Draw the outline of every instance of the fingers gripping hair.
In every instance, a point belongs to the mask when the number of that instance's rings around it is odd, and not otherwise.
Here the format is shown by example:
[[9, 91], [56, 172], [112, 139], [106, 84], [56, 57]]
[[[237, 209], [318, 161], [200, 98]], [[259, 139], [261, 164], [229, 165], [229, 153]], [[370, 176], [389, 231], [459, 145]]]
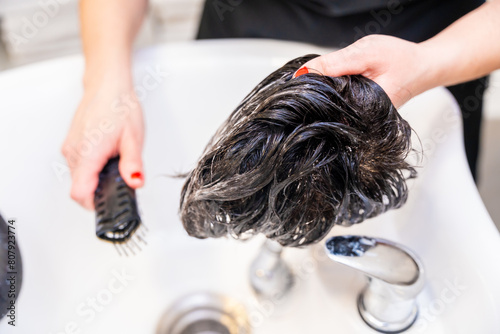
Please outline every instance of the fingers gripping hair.
[[415, 170], [404, 160], [411, 149], [411, 127], [398, 113], [385, 93], [376, 83], [362, 76], [329, 77], [317, 74], [304, 74], [292, 80], [292, 76], [299, 67], [318, 55], [308, 55], [292, 60], [263, 80], [242, 102], [220, 128], [206, 148], [196, 167], [189, 174], [181, 194], [180, 213], [183, 224], [189, 235], [200, 238], [217, 237], [229, 235], [240, 239], [260, 232], [286, 246], [301, 246], [318, 241], [326, 235], [335, 224], [350, 226], [402, 205], [407, 199], [406, 178], [415, 176]]

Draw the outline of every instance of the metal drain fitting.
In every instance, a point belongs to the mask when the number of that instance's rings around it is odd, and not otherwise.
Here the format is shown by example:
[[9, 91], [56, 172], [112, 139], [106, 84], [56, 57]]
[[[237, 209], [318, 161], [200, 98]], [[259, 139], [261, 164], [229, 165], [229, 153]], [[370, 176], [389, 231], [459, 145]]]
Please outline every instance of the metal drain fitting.
[[243, 305], [231, 298], [212, 293], [194, 293], [186, 296], [175, 302], [172, 306], [161, 318], [157, 329], [157, 334], [250, 334], [251, 332], [249, 323], [246, 311]]

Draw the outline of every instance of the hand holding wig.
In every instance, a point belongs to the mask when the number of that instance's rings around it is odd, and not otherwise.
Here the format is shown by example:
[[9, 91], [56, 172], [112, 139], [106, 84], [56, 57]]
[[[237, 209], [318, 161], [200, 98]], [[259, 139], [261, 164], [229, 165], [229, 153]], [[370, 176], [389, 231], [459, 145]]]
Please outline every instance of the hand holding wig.
[[230, 235], [236, 238], [261, 233], [285, 246], [301, 246], [321, 240], [335, 224], [347, 226], [358, 223], [404, 204], [407, 198], [406, 178], [415, 176], [415, 170], [404, 160], [411, 149], [411, 128], [399, 114], [384, 91], [374, 82], [362, 76], [331, 77], [310, 73], [291, 79], [297, 68], [318, 55], [309, 55], [292, 60], [263, 80], [243, 101], [220, 128], [206, 148], [195, 169], [190, 172], [181, 194], [180, 213], [183, 224], [189, 235], [199, 238], [218, 237]]

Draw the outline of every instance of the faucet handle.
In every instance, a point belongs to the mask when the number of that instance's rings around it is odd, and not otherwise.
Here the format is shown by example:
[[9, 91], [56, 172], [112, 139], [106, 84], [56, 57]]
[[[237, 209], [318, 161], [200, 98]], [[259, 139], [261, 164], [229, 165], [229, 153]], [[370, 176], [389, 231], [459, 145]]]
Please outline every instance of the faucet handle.
[[325, 249], [329, 259], [357, 270], [368, 276], [368, 284], [360, 294], [358, 298], [358, 309], [364, 321], [371, 327], [383, 333], [397, 333], [408, 329], [416, 320], [418, 313], [416, 298], [424, 286], [424, 272], [422, 263], [412, 251], [402, 245], [387, 240], [362, 236], [347, 235], [329, 238], [325, 244]]

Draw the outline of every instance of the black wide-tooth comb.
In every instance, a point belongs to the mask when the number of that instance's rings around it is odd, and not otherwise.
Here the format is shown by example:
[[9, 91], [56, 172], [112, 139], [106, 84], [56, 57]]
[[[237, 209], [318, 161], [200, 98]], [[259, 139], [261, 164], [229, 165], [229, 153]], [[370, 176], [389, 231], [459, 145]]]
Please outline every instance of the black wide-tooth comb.
[[127, 249], [135, 255], [134, 248], [141, 250], [139, 243], [147, 244], [143, 237], [147, 228], [142, 224], [141, 219], [138, 213], [135, 190], [128, 186], [121, 176], [118, 169], [119, 157], [116, 157], [109, 160], [99, 175], [99, 182], [95, 194], [94, 201], [96, 213], [96, 236], [101, 239], [112, 242], [115, 246], [120, 256], [123, 253], [128, 256]]

